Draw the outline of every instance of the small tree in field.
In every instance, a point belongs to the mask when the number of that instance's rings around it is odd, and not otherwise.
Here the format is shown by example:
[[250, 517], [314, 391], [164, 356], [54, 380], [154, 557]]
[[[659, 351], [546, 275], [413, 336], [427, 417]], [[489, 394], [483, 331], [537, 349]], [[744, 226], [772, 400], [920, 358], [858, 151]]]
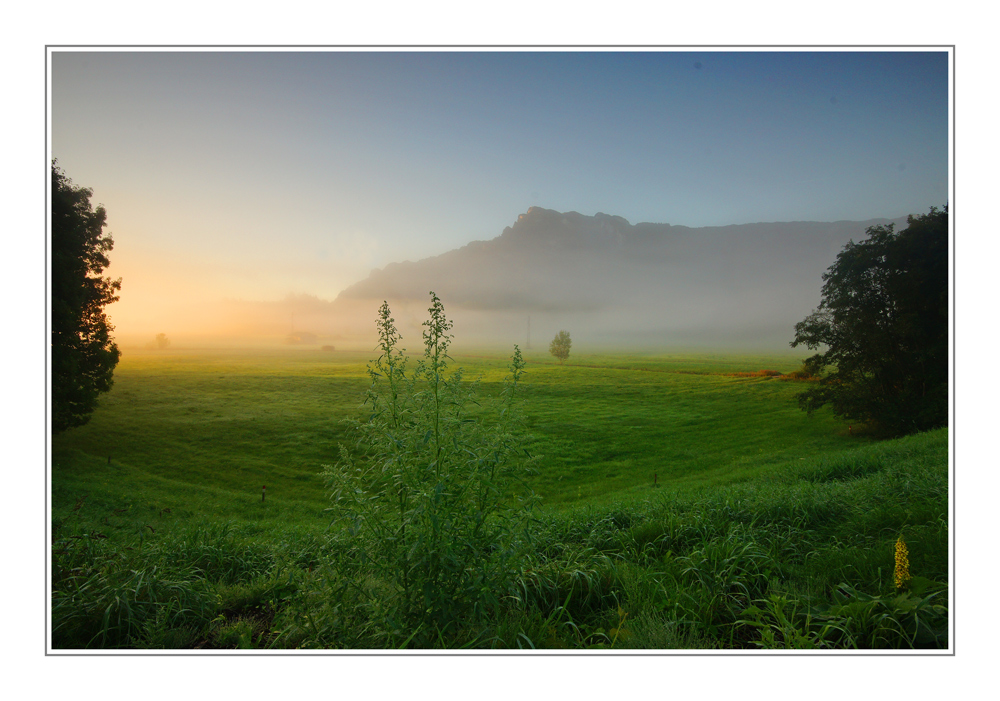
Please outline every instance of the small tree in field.
[[550, 353], [562, 363], [568, 358], [571, 346], [571, 340], [570, 335], [567, 331], [561, 330], [556, 335], [550, 345]]
[[153, 341], [149, 342], [146, 346], [147, 349], [160, 350], [164, 350], [170, 347], [170, 341], [165, 333], [158, 333]]

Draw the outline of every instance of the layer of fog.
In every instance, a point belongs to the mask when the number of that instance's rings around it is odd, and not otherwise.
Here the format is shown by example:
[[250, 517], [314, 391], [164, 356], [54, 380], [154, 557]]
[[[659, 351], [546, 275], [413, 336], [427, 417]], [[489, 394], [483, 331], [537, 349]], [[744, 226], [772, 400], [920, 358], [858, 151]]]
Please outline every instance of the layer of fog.
[[379, 304], [387, 299], [407, 347], [418, 350], [431, 289], [439, 295], [455, 325], [456, 346], [520, 346], [544, 349], [558, 330], [569, 330], [576, 349], [698, 348], [787, 351], [795, 323], [810, 313], [820, 301], [823, 274], [849, 239], [862, 240], [868, 226], [890, 220], [824, 223], [808, 222], [746, 224], [739, 226], [692, 228], [662, 224], [630, 224], [620, 217], [557, 212], [533, 207], [492, 241], [478, 241], [431, 259], [389, 265], [343, 291], [335, 301], [293, 294], [282, 300], [201, 302], [174, 329], [130, 324], [121, 343], [135, 346], [164, 331], [175, 344], [326, 346], [367, 351], [375, 346], [375, 320]]

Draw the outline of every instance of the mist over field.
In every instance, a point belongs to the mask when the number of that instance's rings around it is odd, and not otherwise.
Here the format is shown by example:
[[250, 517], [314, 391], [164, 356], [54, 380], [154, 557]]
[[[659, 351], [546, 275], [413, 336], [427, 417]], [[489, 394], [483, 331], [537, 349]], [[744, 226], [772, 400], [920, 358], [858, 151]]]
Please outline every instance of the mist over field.
[[570, 330], [577, 348], [649, 348], [694, 347], [757, 350], [785, 350], [795, 325], [819, 303], [822, 275], [848, 240], [862, 240], [868, 226], [890, 223], [905, 228], [905, 218], [862, 221], [757, 223], [719, 227], [692, 227], [629, 222], [622, 217], [600, 213], [592, 216], [531, 207], [494, 239], [473, 242], [435, 257], [389, 264], [343, 290], [334, 300], [303, 293], [275, 301], [228, 300], [214, 307], [205, 305], [173, 334], [187, 343], [322, 346], [367, 349], [374, 343], [374, 319], [379, 305], [387, 299], [403, 335], [418, 345], [431, 289], [440, 296], [454, 321], [457, 345], [518, 345], [543, 349], [559, 329]]
[[794, 323], [809, 313], [819, 301], [822, 275], [848, 240], [865, 238], [865, 228], [890, 220], [827, 223], [805, 222], [748, 224], [740, 226], [695, 228], [647, 223], [632, 225], [622, 217], [599, 213], [591, 216], [532, 207], [494, 240], [474, 243], [434, 258], [390, 265], [340, 293], [337, 304], [389, 301], [410, 314], [426, 306], [427, 291], [433, 289], [451, 307], [469, 342], [525, 342], [530, 328], [533, 342], [543, 346], [559, 329], [569, 329], [577, 343], [605, 347], [703, 345], [756, 348], [786, 346]]

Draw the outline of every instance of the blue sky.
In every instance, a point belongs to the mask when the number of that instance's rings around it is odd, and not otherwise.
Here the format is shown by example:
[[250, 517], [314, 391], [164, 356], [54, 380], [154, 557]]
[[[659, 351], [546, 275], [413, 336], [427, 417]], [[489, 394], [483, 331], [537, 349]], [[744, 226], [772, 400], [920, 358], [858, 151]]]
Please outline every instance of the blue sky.
[[94, 189], [94, 201], [105, 204], [116, 243], [109, 274], [125, 279], [121, 301], [109, 310], [120, 331], [194, 313], [207, 299], [275, 300], [294, 293], [330, 298], [377, 266], [435, 255], [477, 239], [492, 239], [530, 206], [620, 215], [630, 220], [701, 226], [773, 221], [893, 218], [948, 202], [949, 66], [946, 51], [743, 51], [575, 52], [119, 52], [53, 51], [51, 63], [51, 152], [74, 182]]

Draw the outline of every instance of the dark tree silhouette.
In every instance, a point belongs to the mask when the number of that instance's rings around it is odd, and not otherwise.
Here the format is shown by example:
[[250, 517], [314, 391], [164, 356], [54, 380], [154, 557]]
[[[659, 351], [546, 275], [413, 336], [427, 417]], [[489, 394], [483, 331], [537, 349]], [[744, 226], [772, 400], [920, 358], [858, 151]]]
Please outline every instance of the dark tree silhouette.
[[797, 396], [801, 407], [810, 412], [828, 403], [839, 417], [867, 423], [886, 435], [902, 435], [948, 424], [948, 209], [931, 208], [929, 214], [908, 218], [908, 227], [896, 234], [892, 225], [868, 227], [868, 238], [859, 243], [849, 242], [823, 277], [822, 300], [816, 311], [795, 326], [794, 348], [801, 343], [813, 351], [825, 345], [826, 350], [805, 360], [806, 369], [817, 375], [831, 367], [813, 387]]
[[112, 237], [103, 233], [107, 214], [102, 206], [92, 209], [90, 202], [92, 190], [75, 186], [53, 159], [51, 170], [51, 270], [51, 378], [52, 428], [55, 434], [86, 423], [97, 404], [98, 394], [109, 391], [113, 383], [113, 371], [120, 357], [120, 352], [110, 335], [113, 329], [104, 312], [104, 306], [118, 300], [121, 281], [103, 277], [102, 272], [110, 264], [106, 254], [114, 247]]

